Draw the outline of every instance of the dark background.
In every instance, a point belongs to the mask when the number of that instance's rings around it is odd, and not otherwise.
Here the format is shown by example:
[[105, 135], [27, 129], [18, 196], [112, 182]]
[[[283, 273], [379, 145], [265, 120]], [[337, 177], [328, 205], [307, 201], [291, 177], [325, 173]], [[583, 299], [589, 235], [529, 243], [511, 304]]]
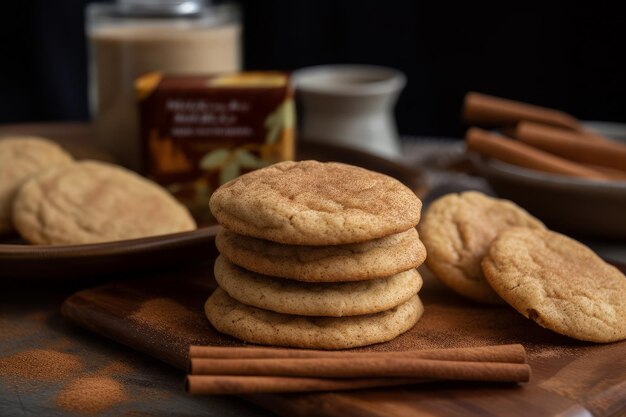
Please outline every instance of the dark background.
[[[244, 14], [244, 64], [246, 69], [291, 69], [324, 63], [363, 63], [393, 66], [408, 74], [408, 84], [396, 108], [400, 133], [412, 135], [461, 136], [464, 128], [458, 117], [464, 92], [475, 90], [566, 110], [582, 119], [626, 122], [626, 66], [621, 55], [626, 53], [626, 41], [620, 2], [585, 2], [584, 6], [571, 1], [543, 2], [539, 5], [523, 2], [498, 2], [482, 8], [478, 2], [338, 0], [242, 0], [241, 4]], [[23, 0], [5, 5], [0, 20], [0, 123], [55, 120], [84, 120], [88, 118], [87, 99], [86, 49], [83, 26], [84, 0]]]

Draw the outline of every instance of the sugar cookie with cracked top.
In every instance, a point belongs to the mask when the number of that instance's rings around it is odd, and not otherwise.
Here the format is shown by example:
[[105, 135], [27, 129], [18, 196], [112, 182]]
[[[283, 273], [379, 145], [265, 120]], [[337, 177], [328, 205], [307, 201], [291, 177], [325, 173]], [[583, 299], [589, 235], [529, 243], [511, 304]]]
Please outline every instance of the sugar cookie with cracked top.
[[346, 349], [384, 342], [393, 339], [413, 327], [423, 314], [423, 306], [417, 295], [400, 305], [389, 310], [374, 314], [346, 317], [310, 317], [277, 313], [245, 305], [232, 298], [223, 289], [217, 288], [205, 304], [205, 313], [210, 323], [219, 331], [244, 341], [258, 344], [317, 349]]
[[420, 218], [421, 202], [410, 189], [397, 180], [382, 174], [342, 163], [309, 161], [296, 162], [286, 161], [248, 173], [223, 185], [212, 194], [209, 207], [219, 223], [236, 233], [286, 244], [303, 245], [333, 245], [362, 242], [405, 231], [416, 225]]
[[233, 263], [251, 271], [262, 274], [308, 282], [336, 282], [357, 281], [389, 276], [421, 265], [426, 257], [426, 251], [415, 228], [396, 234], [360, 243], [326, 246], [287, 245], [236, 234], [222, 228], [216, 236], [216, 245], [220, 253]]
[[53, 168], [31, 179], [23, 185], [15, 201], [13, 214], [16, 228], [25, 239], [34, 244], [75, 244], [103, 242], [137, 238], [193, 230], [196, 226], [189, 212], [165, 190], [156, 184], [128, 170], [110, 164], [93, 161], [83, 161], [74, 164]]
[[422, 285], [422, 278], [414, 268], [388, 277], [364, 281], [341, 283], [305, 283], [282, 278], [277, 278], [248, 271], [231, 263], [221, 254], [215, 262], [215, 277], [217, 282], [231, 297], [244, 304], [280, 313], [308, 316], [318, 316], [341, 317], [376, 313], [390, 309], [407, 301], [419, 291]]
[[420, 235], [428, 254], [426, 261], [427, 266], [443, 283], [456, 292], [475, 301], [496, 304], [504, 303], [486, 281], [481, 270], [480, 263], [491, 242], [503, 231], [516, 226], [538, 229], [545, 229], [544, 225], [537, 219], [511, 201], [489, 197], [479, 192], [470, 191], [459, 194], [448, 194], [433, 202], [425, 214], [419, 229]]
[[616, 268], [608, 264], [585, 245], [561, 234], [546, 230], [515, 228], [503, 232], [492, 244], [482, 263], [485, 277], [498, 294], [520, 313], [546, 328], [561, 334], [580, 340], [603, 343], [626, 339], [626, 277]]
[[57, 144], [44, 138], [25, 136], [10, 137], [0, 138], [0, 234], [8, 232], [13, 230], [12, 217], [12, 208], [16, 196], [22, 184], [31, 177], [51, 167], [58, 165], [66, 165], [72, 163], [73, 158]]

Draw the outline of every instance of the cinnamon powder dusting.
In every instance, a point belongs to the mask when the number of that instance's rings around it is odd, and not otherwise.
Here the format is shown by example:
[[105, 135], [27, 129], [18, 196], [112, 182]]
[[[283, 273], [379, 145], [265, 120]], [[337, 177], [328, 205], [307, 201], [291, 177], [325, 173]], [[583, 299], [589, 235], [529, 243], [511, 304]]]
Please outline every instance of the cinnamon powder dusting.
[[0, 358], [0, 375], [24, 379], [37, 380], [52, 380], [69, 377], [78, 371], [83, 368], [82, 361], [77, 356], [70, 354], [52, 350], [38, 349], [27, 350], [7, 357]]
[[122, 384], [109, 377], [101, 376], [88, 377], [78, 378], [65, 387], [56, 398], [56, 405], [66, 410], [88, 414], [97, 413], [106, 410], [115, 405], [125, 402], [128, 398]]
[[198, 320], [198, 314], [184, 306], [170, 299], [164, 298], [156, 298], [143, 302], [138, 311], [132, 314], [132, 319], [150, 327], [156, 328], [169, 331], [180, 331], [185, 329]]
[[114, 361], [106, 366], [95, 372], [95, 374], [100, 375], [107, 375], [118, 376], [127, 374], [133, 372], [134, 368], [130, 364], [120, 361]]

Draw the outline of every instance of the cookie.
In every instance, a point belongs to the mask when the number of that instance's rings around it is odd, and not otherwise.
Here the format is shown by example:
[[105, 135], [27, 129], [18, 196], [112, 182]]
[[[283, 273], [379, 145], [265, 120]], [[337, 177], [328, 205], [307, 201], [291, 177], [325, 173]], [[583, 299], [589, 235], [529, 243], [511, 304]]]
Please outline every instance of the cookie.
[[417, 267], [423, 263], [426, 256], [426, 250], [420, 240], [416, 230], [412, 228], [404, 232], [373, 240], [354, 244], [323, 246], [286, 245], [265, 240], [236, 234], [222, 228], [217, 234], [216, 243], [218, 250], [233, 263], [251, 271], [272, 276], [312, 282], [358, 281], [388, 276]]
[[15, 201], [13, 215], [16, 228], [25, 239], [34, 244], [81, 244], [121, 240], [186, 231], [195, 229], [195, 223], [188, 211], [165, 190], [156, 184], [128, 170], [109, 164], [92, 161], [85, 161], [66, 166], [53, 168], [31, 179], [23, 185]]
[[73, 158], [59, 146], [55, 143], [43, 138], [31, 137], [10, 137], [0, 139], [0, 234], [8, 232], [13, 230], [12, 217], [12, 207], [18, 191], [22, 184], [32, 176], [53, 166], [70, 164]]
[[227, 183], [214, 192], [210, 200], [210, 208], [219, 223], [235, 233], [286, 244], [303, 245], [333, 245], [362, 242], [405, 231], [415, 226], [420, 220], [421, 202], [410, 189], [391, 177], [361, 168], [339, 163], [323, 163], [315, 161], [292, 162], [288, 161], [251, 172]]
[[515, 228], [502, 233], [492, 244], [482, 263], [485, 277], [498, 294], [520, 313], [546, 328], [561, 334], [580, 340], [604, 343], [626, 339], [626, 277], [619, 270], [605, 262], [586, 246], [568, 237], [552, 231]]
[[229, 296], [223, 289], [219, 288], [209, 297], [205, 305], [205, 312], [210, 323], [219, 331], [244, 341], [259, 344], [318, 349], [344, 349], [384, 342], [392, 339], [412, 328], [423, 314], [423, 306], [417, 295], [397, 307], [375, 314], [337, 318], [333, 317], [309, 317], [277, 313], [242, 304]]
[[456, 292], [475, 301], [495, 304], [504, 303], [484, 279], [480, 263], [490, 244], [500, 233], [512, 227], [525, 227], [535, 229], [545, 229], [545, 225], [511, 201], [492, 198], [478, 192], [465, 192], [460, 194], [449, 194], [433, 202], [420, 225], [420, 236], [426, 248], [428, 255], [426, 263], [429, 268], [443, 283]]
[[388, 277], [364, 281], [343, 283], [306, 283], [263, 275], [243, 269], [231, 263], [221, 255], [215, 262], [215, 277], [219, 286], [233, 298], [245, 304], [280, 313], [308, 316], [324, 316], [337, 317], [370, 314], [390, 309], [405, 302], [417, 293], [422, 285], [422, 280], [415, 268]]

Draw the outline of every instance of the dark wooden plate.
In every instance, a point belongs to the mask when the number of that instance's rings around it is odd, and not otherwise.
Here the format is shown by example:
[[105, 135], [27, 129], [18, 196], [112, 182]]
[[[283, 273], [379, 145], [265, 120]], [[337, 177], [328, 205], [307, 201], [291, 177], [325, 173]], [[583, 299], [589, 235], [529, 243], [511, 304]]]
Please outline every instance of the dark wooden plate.
[[[44, 246], [27, 245], [16, 236], [0, 238], [0, 277], [23, 278], [67, 279], [85, 276], [106, 276], [111, 274], [155, 270], [205, 259], [210, 259], [215, 256], [214, 238], [218, 227], [206, 227], [195, 231], [138, 239], [97, 244]], [[338, 161], [353, 164], [384, 173], [400, 180], [421, 197], [427, 190], [425, 178], [420, 171], [368, 153], [336, 145], [299, 141], [297, 159], [315, 159], [323, 161]], [[94, 141], [91, 125], [78, 123], [61, 124], [47, 123], [43, 124], [15, 125], [0, 127], [0, 136], [13, 134], [26, 135], [37, 135], [51, 138], [65, 147], [78, 158], [101, 159], [111, 161], [115, 159], [89, 145]]]
[[172, 266], [181, 265], [201, 259], [211, 259], [216, 256], [215, 237], [219, 226], [210, 226], [193, 231], [145, 238], [94, 244], [44, 246], [20, 244], [0, 244], [0, 277], [19, 278], [69, 279], [79, 277], [93, 277], [109, 275], [116, 273], [158, 270]]

